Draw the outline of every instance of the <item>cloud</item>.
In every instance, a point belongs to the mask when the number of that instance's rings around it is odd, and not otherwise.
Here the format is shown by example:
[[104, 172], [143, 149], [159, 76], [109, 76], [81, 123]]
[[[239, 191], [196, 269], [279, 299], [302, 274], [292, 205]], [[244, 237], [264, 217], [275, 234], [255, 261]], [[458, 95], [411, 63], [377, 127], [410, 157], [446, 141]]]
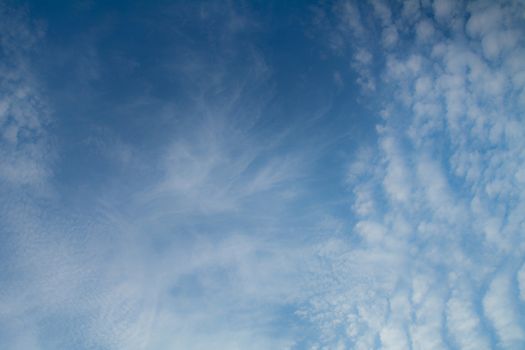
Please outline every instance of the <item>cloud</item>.
[[[521, 32], [522, 20], [517, 2], [456, 4], [448, 1], [433, 1], [430, 14], [415, 4], [405, 3], [402, 9], [391, 7], [392, 19], [401, 11], [404, 19], [418, 24], [410, 30], [402, 20], [396, 23], [399, 32], [415, 40], [403, 43], [410, 49], [400, 51], [386, 45], [381, 55], [375, 55], [376, 62], [384, 61], [380, 93], [388, 97], [377, 106], [376, 113], [383, 117], [377, 126], [377, 146], [356, 153], [355, 160], [349, 167], [349, 181], [353, 213], [357, 223], [337, 249], [323, 249], [322, 267], [330, 273], [313, 274], [325, 291], [304, 307], [303, 314], [317, 326], [327, 348], [345, 340], [352, 349], [378, 338], [381, 347], [392, 348], [518, 348], [523, 345], [522, 316], [515, 311], [523, 305], [514, 296], [521, 292], [521, 271], [513, 278], [506, 273], [523, 261], [522, 224], [505, 218], [523, 206], [523, 188], [514, 175], [523, 163], [523, 144], [515, 138], [525, 130], [514, 121], [522, 109], [519, 97], [524, 87], [510, 83], [517, 69], [513, 57], [521, 52], [523, 43], [511, 34]], [[377, 22], [369, 28], [387, 23], [390, 17], [379, 2], [372, 2]], [[391, 307], [377, 309], [373, 321], [360, 311], [386, 304]], [[402, 308], [394, 308], [393, 299], [404, 300]], [[469, 18], [463, 30], [462, 18]], [[372, 29], [362, 37], [373, 34]], [[371, 44], [361, 49], [370, 50]], [[482, 310], [477, 306], [482, 299]], [[375, 34], [378, 42], [381, 34]]]
[[454, 2], [449, 0], [435, 0], [432, 5], [433, 7], [433, 11], [435, 16], [438, 20], [445, 21], [450, 20], [450, 18], [454, 9]]
[[42, 27], [36, 23], [31, 22], [24, 11], [12, 8], [2, 2], [0, 9], [1, 26], [0, 47], [2, 54], [2, 62], [0, 66], [0, 178], [10, 184], [21, 185], [35, 185], [40, 184], [48, 178], [50, 174], [49, 162], [52, 158], [52, 152], [46, 132], [46, 126], [49, 122], [49, 108], [41, 94], [40, 88], [31, 70], [31, 59], [36, 52], [38, 44], [44, 34]]
[[[225, 67], [215, 67], [204, 62], [195, 65], [189, 70], [183, 65], [181, 75], [188, 75], [188, 86], [194, 89], [191, 107], [187, 112], [192, 118], [182, 118], [176, 131], [175, 141], [169, 141], [161, 151], [162, 155], [156, 166], [161, 175], [149, 188], [138, 195], [139, 200], [153, 207], [156, 212], [163, 215], [190, 213], [211, 214], [241, 212], [245, 206], [263, 208], [267, 202], [286, 202], [292, 190], [288, 185], [299, 181], [306, 167], [306, 162], [301, 151], [295, 149], [279, 150], [286, 141], [287, 130], [278, 130], [267, 136], [259, 128], [259, 120], [268, 100], [273, 97], [273, 91], [268, 86], [269, 68], [260, 69], [265, 60], [255, 53], [247, 65], [247, 75], [232, 78]], [[216, 80], [211, 86], [200, 81], [200, 74], [216, 73]], [[204, 96], [218, 94], [217, 99], [209, 99]]]
[[491, 320], [500, 339], [502, 346], [506, 348], [517, 348], [522, 344], [525, 339], [525, 335], [512, 302], [511, 291], [511, 283], [509, 277], [502, 274], [497, 276], [493, 279], [483, 300], [483, 306], [488, 318]]
[[[87, 136], [79, 141], [83, 151], [73, 155], [85, 158], [92, 153], [110, 165], [112, 180], [91, 186], [83, 176], [78, 179], [80, 190], [68, 188], [62, 172], [57, 178], [47, 154], [50, 132], [46, 129], [49, 113], [29, 68], [35, 44], [24, 42], [24, 34], [31, 38], [29, 21], [24, 11], [23, 21], [5, 24], [13, 38], [3, 35], [2, 48], [16, 69], [3, 71], [7, 76], [1, 87], [6, 97], [0, 106], [6, 138], [1, 145], [0, 162], [5, 175], [0, 191], [0, 232], [2, 236], [0, 306], [2, 311], [0, 347], [36, 349], [54, 348], [159, 349], [174, 347], [189, 349], [207, 349], [218, 344], [227, 349], [245, 349], [290, 348], [294, 343], [293, 334], [276, 332], [274, 323], [283, 322], [279, 313], [294, 313], [281, 310], [301, 298], [300, 278], [303, 261], [312, 254], [302, 243], [290, 241], [282, 232], [288, 228], [282, 208], [294, 200], [305, 165], [303, 155], [295, 149], [282, 150], [287, 130], [259, 130], [259, 120], [274, 92], [266, 83], [270, 70], [253, 46], [247, 64], [238, 64], [238, 57], [231, 50], [237, 43], [233, 38], [245, 24], [235, 11], [235, 23], [224, 32], [210, 32], [212, 42], [221, 51], [220, 62], [208, 59], [207, 48], [185, 48], [191, 58], [177, 56], [165, 69], [184, 83], [189, 93], [179, 98], [175, 112], [171, 101], [154, 101], [165, 106], [165, 117], [175, 124], [167, 141], [153, 151], [130, 141], [123, 132], [137, 103], [121, 107], [128, 115], [125, 124], [113, 129], [93, 119]], [[41, 198], [31, 191], [20, 190], [18, 186], [47, 182], [53, 195]], [[224, 14], [222, 8], [210, 8], [202, 20], [212, 23]], [[100, 164], [87, 162], [97, 176], [104, 169]], [[67, 150], [61, 149], [57, 152], [69, 161]], [[25, 166], [11, 169], [17, 163]]]
[[423, 19], [417, 23], [416, 32], [417, 38], [422, 42], [432, 41], [431, 40], [435, 32], [434, 26], [431, 20], [427, 19]]
[[234, 130], [222, 130], [218, 127], [206, 128], [206, 135], [196, 135], [195, 139], [203, 141], [178, 142], [169, 149], [165, 159], [166, 177], [153, 191], [149, 196], [160, 197], [172, 197], [175, 201], [179, 198], [184, 201], [184, 206], [188, 211], [198, 207], [204, 211], [219, 212], [239, 209], [242, 202], [262, 193], [267, 193], [300, 175], [301, 163], [297, 156], [268, 156], [268, 150], [256, 145], [248, 143], [242, 146], [242, 152], [237, 148], [245, 137]]
[[[376, 84], [372, 69], [374, 58], [372, 53], [366, 44], [370, 38], [366, 27], [368, 24], [362, 17], [362, 8], [358, 2], [353, 1], [337, 2], [333, 9], [337, 14], [335, 24], [325, 18], [331, 18], [331, 14], [324, 14], [324, 10], [320, 10], [325, 21], [324, 26], [318, 29], [325, 31], [331, 40], [331, 49], [340, 54], [346, 55], [349, 50], [351, 53], [350, 65], [358, 75], [356, 81], [361, 88], [368, 92], [375, 90]], [[379, 15], [384, 17], [385, 21], [389, 21], [389, 10], [387, 6], [381, 2], [378, 1], [374, 3], [374, 8]], [[393, 45], [397, 38], [397, 34], [392, 27], [389, 31], [385, 30], [384, 45]]]
[[[317, 12], [318, 25], [328, 32], [333, 57], [325, 58], [331, 84], [336, 70], [339, 98], [377, 125], [355, 149], [335, 147], [322, 160], [316, 148], [333, 135], [313, 127], [296, 144], [294, 138], [310, 112], [305, 106], [295, 122], [279, 120], [282, 114], [269, 107], [279, 92], [271, 80], [277, 72], [245, 32], [260, 27], [240, 6], [199, 5], [185, 10], [192, 19], [175, 28], [178, 35], [198, 29], [205, 46], [183, 38], [174, 56], [158, 64], [183, 94], [162, 98], [143, 97], [160, 105], [163, 133], [156, 134], [153, 147], [123, 136], [131, 117], [112, 128], [95, 128], [82, 143], [111, 164], [114, 180], [78, 193], [54, 178], [49, 123], [51, 113], [30, 65], [43, 34], [24, 12], [0, 6], [2, 51], [12, 69], [0, 64], [1, 197], [0, 348], [207, 349], [351, 349], [521, 348], [525, 343], [523, 304], [525, 300], [525, 188], [525, 129], [522, 119], [524, 100], [523, 6], [516, 2], [406, 1], [398, 5], [374, 0], [369, 2], [342, 1]], [[20, 188], [48, 181], [56, 194], [43, 198]], [[130, 115], [138, 104], [134, 102], [120, 108]], [[349, 127], [347, 122], [334, 121], [334, 130]], [[337, 113], [335, 106], [325, 117], [328, 124]], [[348, 75], [338, 65], [341, 61], [355, 73]]]
[[461, 349], [490, 349], [491, 347], [489, 339], [481, 324], [479, 316], [476, 312], [475, 306], [472, 300], [473, 295], [463, 295], [455, 291], [455, 295], [448, 300], [446, 307], [446, 321], [449, 332], [455, 343]]

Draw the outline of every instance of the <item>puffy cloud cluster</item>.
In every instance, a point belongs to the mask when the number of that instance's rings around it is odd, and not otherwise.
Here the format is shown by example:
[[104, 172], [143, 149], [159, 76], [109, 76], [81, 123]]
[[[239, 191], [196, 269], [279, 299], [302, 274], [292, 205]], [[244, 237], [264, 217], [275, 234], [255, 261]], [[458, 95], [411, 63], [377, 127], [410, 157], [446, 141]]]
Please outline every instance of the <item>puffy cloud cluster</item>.
[[[326, 291], [314, 296], [301, 313], [318, 325], [325, 340], [318, 342], [318, 348], [341, 348], [432, 349], [442, 348], [479, 349], [499, 348], [518, 349], [525, 345], [523, 278], [525, 251], [525, 183], [522, 175], [525, 164], [525, 123], [523, 119], [525, 85], [524, 32], [523, 3], [509, 1], [480, 1], [468, 3], [437, 0], [432, 2], [405, 1], [399, 4], [371, 1], [370, 6], [376, 20], [366, 29], [382, 38], [384, 48], [376, 59], [385, 63], [375, 77], [381, 80], [380, 94], [384, 99], [376, 111], [382, 118], [377, 127], [377, 146], [359, 150], [349, 169], [349, 183], [354, 202], [352, 208], [356, 220], [352, 238], [326, 243], [319, 252], [325, 268], [317, 271], [313, 289]], [[357, 35], [365, 29], [348, 24], [348, 30]], [[395, 31], [401, 40], [387, 40]], [[344, 3], [345, 8], [358, 6], [358, 2]]]

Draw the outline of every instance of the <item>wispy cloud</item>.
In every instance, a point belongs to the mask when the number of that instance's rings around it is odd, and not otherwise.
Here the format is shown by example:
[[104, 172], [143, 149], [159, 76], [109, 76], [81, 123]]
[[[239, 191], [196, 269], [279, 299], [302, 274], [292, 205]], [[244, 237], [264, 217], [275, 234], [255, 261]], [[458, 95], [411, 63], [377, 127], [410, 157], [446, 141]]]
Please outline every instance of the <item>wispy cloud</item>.
[[31, 70], [31, 57], [36, 54], [39, 40], [42, 38], [44, 31], [41, 25], [32, 22], [24, 11], [12, 8], [8, 5], [1, 3], [0, 7], [1, 29], [0, 45], [2, 52], [2, 59], [0, 65], [0, 147], [0, 177], [9, 183], [21, 185], [42, 183], [49, 175], [50, 169], [48, 164], [51, 158], [51, 150], [45, 128], [49, 121], [49, 109]]

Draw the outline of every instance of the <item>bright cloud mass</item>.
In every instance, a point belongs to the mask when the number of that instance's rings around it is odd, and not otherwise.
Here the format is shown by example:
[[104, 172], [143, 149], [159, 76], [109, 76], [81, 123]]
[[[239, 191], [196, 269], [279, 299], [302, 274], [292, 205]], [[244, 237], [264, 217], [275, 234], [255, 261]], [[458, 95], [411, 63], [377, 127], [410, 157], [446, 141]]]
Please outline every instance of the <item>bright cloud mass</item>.
[[0, 350], [105, 349], [147, 350], [268, 349], [309, 350], [356, 349], [525, 349], [525, 3], [520, 0], [445, 0], [223, 1], [0, 1]]

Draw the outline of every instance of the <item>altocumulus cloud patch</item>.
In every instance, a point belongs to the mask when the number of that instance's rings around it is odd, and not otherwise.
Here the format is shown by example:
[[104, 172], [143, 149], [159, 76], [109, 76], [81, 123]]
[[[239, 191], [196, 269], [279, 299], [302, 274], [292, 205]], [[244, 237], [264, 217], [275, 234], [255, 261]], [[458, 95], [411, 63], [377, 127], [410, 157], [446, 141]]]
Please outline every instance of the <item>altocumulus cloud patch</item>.
[[348, 1], [293, 4], [237, 2], [155, 2], [0, 2], [0, 348], [11, 349], [522, 349], [525, 345], [525, 28], [525, 5], [519, 1]]

